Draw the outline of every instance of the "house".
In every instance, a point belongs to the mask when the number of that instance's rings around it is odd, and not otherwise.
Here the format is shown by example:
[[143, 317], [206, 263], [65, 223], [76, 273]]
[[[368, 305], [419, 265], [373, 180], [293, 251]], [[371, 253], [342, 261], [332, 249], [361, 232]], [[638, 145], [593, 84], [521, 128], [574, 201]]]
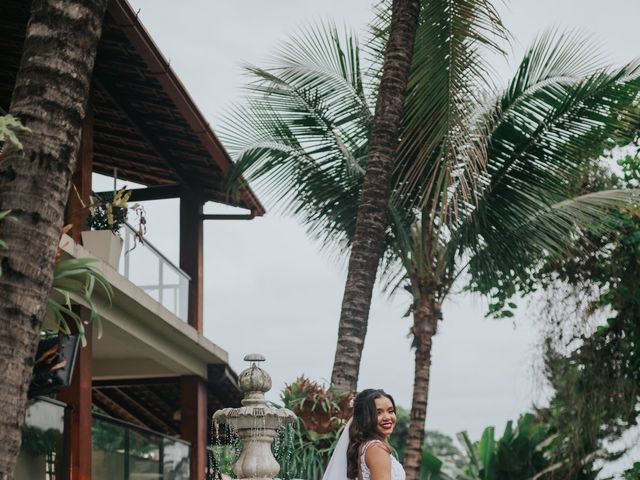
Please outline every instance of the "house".
[[[96, 327], [88, 335], [88, 345], [78, 352], [71, 385], [59, 391], [54, 399], [38, 398], [30, 403], [16, 479], [112, 480], [142, 478], [203, 480], [205, 475], [208, 420], [217, 408], [240, 405], [236, 374], [228, 366], [226, 352], [203, 335], [203, 221], [224, 218], [220, 215], [204, 215], [202, 206], [209, 201], [241, 208], [247, 213], [231, 215], [232, 219], [250, 219], [265, 213], [261, 203], [247, 186], [233, 199], [225, 193], [222, 182], [231, 164], [230, 158], [126, 0], [110, 0], [94, 69], [88, 112], [83, 129], [78, 165], [67, 207], [67, 222], [75, 225], [64, 245], [64, 256], [80, 258], [94, 254], [82, 245], [80, 232], [86, 224], [87, 209], [82, 206], [92, 192], [92, 173], [111, 175], [146, 187], [133, 190], [132, 201], [180, 198], [179, 265], [175, 265], [149, 243], [126, 254], [117, 269], [101, 262], [99, 266], [115, 291], [110, 303], [102, 292], [96, 292], [95, 303], [102, 320], [103, 336], [97, 340]], [[3, 0], [0, 5], [0, 113], [8, 110], [29, 14], [30, 0]], [[155, 281], [135, 279], [132, 263], [141, 251], [146, 257], [145, 270]], [[87, 318], [88, 308], [78, 305], [79, 316]]]

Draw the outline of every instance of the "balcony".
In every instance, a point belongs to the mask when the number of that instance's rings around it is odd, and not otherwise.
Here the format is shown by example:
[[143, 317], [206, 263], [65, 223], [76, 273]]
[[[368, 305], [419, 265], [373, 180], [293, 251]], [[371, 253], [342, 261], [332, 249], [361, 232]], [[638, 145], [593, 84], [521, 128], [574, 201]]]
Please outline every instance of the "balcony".
[[131, 225], [126, 224], [123, 235], [124, 243], [123, 254], [120, 260], [119, 273], [125, 277], [135, 285], [142, 289], [151, 297], [184, 322], [188, 322], [188, 294], [190, 277], [163, 254], [150, 242], [146, 240], [142, 243], [135, 243], [135, 230]]

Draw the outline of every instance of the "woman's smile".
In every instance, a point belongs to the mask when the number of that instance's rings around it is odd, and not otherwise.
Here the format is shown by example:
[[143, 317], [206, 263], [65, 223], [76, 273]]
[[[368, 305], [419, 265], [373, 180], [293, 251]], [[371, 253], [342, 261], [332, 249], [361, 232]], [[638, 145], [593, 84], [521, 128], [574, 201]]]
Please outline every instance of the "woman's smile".
[[382, 397], [375, 399], [375, 403], [377, 412], [377, 433], [383, 438], [388, 437], [392, 432], [396, 423], [396, 416], [395, 409], [389, 398], [385, 397]]

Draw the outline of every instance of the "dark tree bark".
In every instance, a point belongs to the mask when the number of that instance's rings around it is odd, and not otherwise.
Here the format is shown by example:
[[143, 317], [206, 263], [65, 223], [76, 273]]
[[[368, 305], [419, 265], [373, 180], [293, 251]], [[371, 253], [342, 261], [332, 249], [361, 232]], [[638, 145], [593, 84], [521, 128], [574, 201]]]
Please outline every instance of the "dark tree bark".
[[409, 425], [405, 450], [404, 465], [407, 480], [419, 480], [423, 441], [424, 439], [430, 377], [432, 340], [437, 331], [437, 325], [441, 315], [441, 308], [435, 299], [433, 293], [426, 291], [416, 303], [413, 313], [414, 322], [411, 330], [413, 335], [413, 345], [415, 349], [415, 362], [414, 383]]
[[331, 380], [333, 387], [340, 391], [356, 391], [362, 352], [367, 328], [371, 299], [383, 245], [384, 236], [388, 221], [387, 215], [390, 196], [390, 184], [404, 103], [420, 9], [420, 0], [394, 0], [388, 45], [385, 52], [383, 69], [373, 122], [362, 192], [358, 209], [355, 234], [353, 239], [341, 312], [336, 350]]
[[93, 67], [107, 0], [34, 0], [9, 113], [21, 120], [32, 132], [21, 136], [24, 152], [9, 146], [0, 163], [0, 210], [11, 210], [16, 222], [5, 222], [0, 233], [9, 247], [0, 252], [0, 261], [3, 273], [0, 279], [0, 386], [0, 404], [3, 410], [0, 419], [0, 480], [12, 479], [21, 440], [21, 430], [24, 420], [27, 392], [39, 336], [40, 323], [45, 312], [50, 289], [57, 245], [80, 140], [81, 128], [85, 112]]

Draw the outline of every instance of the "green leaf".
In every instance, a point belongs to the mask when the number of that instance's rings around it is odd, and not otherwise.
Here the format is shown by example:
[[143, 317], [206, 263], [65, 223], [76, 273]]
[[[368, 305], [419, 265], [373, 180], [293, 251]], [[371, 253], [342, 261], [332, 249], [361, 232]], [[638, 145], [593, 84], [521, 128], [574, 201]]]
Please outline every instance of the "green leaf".
[[[20, 141], [16, 132], [22, 132], [31, 133], [31, 129], [23, 126], [19, 120], [11, 115], [0, 116], [0, 141], [8, 141], [20, 150], [24, 149], [23, 145]], [[2, 219], [1, 215], [0, 219]]]

